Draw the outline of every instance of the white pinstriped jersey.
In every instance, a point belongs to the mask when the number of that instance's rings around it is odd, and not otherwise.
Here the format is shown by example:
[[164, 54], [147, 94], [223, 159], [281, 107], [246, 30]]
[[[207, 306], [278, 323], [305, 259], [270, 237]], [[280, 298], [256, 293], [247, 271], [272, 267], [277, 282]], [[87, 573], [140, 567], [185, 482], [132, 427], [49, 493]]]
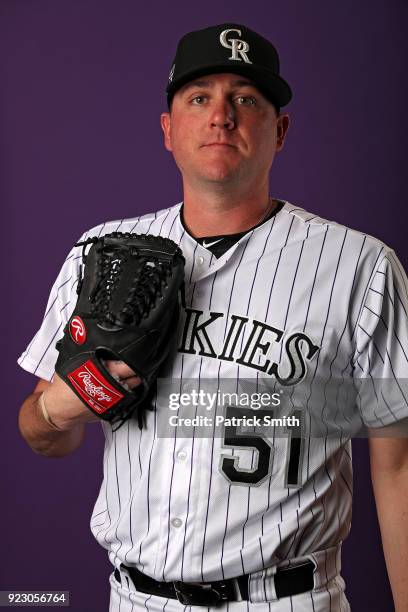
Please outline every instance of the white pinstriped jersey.
[[[178, 352], [167, 366], [166, 375], [176, 380], [241, 378], [275, 382], [277, 378], [296, 377], [297, 368], [305, 368], [303, 374], [325, 380], [344, 378], [408, 379], [408, 280], [394, 252], [379, 240], [323, 219], [285, 201], [282, 211], [250, 232], [218, 259], [187, 233], [180, 219], [180, 205], [133, 219], [107, 223], [90, 230], [84, 237], [117, 231], [154, 234], [169, 237], [179, 244], [186, 258], [186, 310], [180, 322]], [[156, 431], [166, 411], [158, 408], [147, 413], [146, 426], [140, 431], [136, 420], [131, 420], [113, 434], [110, 424], [102, 423], [105, 436], [104, 477], [91, 521], [91, 529], [98, 542], [108, 550], [113, 565], [130, 564], [159, 580], [208, 581], [256, 572], [251, 589], [256, 601], [257, 577], [262, 577], [268, 567], [310, 555], [326, 576], [336, 576], [339, 571], [339, 547], [350, 529], [352, 492], [351, 444], [346, 436], [311, 438], [302, 445], [297, 481], [288, 485], [288, 438], [273, 439], [273, 461], [269, 461], [267, 477], [258, 482], [245, 482], [246, 474], [257, 470], [257, 450], [224, 447], [222, 437], [178, 437], [176, 427], [172, 436], [159, 438]], [[74, 307], [81, 251], [74, 247], [65, 262], [51, 292], [42, 326], [19, 360], [21, 367], [46, 380], [52, 379], [57, 354], [55, 346]], [[362, 400], [356, 408], [369, 428], [387, 425], [408, 416], [408, 406], [404, 398], [392, 406], [384, 402], [375, 407]], [[233, 466], [224, 460], [229, 456], [240, 458]]]

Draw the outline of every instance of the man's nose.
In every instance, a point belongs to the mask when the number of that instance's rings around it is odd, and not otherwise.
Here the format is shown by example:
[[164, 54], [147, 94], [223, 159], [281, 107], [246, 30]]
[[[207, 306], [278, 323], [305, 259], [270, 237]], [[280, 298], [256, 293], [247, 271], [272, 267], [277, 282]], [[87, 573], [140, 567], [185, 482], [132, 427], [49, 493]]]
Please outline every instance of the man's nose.
[[230, 101], [223, 99], [214, 101], [212, 110], [210, 118], [210, 123], [211, 127], [216, 127], [230, 130], [235, 127], [235, 110], [233, 106]]

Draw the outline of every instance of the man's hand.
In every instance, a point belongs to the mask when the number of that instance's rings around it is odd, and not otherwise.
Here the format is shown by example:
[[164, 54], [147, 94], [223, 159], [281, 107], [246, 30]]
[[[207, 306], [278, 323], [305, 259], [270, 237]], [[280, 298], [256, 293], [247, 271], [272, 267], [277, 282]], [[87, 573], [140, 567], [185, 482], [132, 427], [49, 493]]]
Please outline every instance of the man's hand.
[[[19, 414], [19, 427], [21, 434], [27, 443], [34, 452], [47, 456], [60, 457], [72, 453], [83, 441], [86, 423], [100, 422], [99, 418], [89, 410], [70, 388], [59, 376], [55, 375], [52, 382], [40, 380], [32, 394], [24, 401]], [[116, 377], [130, 388], [136, 387], [141, 381], [135, 374], [124, 362], [116, 361], [107, 361], [105, 365], [111, 374]], [[55, 427], [49, 424], [44, 416], [40, 402], [40, 394], [44, 394], [42, 399], [49, 417]]]
[[[60, 377], [56, 373], [51, 383], [43, 392], [42, 402], [51, 421], [59, 431], [68, 431], [79, 425], [99, 421], [98, 417], [92, 413]], [[37, 400], [41, 408], [40, 395]]]
[[[47, 412], [52, 422], [56, 427], [62, 431], [66, 431], [70, 430], [77, 425], [101, 421], [77, 396], [67, 384], [62, 380], [58, 374], [55, 374], [52, 382], [44, 392], [43, 399]], [[104, 364], [112, 376], [114, 376], [118, 381], [132, 389], [141, 384], [141, 379], [122, 361], [107, 360]]]

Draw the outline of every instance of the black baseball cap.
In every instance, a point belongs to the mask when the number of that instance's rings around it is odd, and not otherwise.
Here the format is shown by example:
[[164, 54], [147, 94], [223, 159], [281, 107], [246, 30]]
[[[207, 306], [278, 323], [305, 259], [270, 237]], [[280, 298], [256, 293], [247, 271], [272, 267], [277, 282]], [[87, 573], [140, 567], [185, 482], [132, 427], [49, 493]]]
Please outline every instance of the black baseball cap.
[[251, 79], [268, 99], [279, 108], [289, 103], [292, 97], [292, 92], [290, 86], [279, 74], [280, 69], [279, 56], [275, 47], [266, 39], [246, 26], [234, 23], [225, 23], [212, 26], [185, 34], [179, 41], [170, 73], [166, 91], [169, 108], [175, 92], [191, 80], [207, 74], [218, 73], [235, 73]]

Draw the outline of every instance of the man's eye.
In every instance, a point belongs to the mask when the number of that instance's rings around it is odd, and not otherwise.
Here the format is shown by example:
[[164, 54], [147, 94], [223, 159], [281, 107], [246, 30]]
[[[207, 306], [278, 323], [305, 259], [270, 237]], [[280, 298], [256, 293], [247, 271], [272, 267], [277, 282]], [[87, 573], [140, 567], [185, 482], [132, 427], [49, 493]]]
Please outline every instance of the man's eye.
[[256, 104], [256, 99], [251, 96], [238, 96], [236, 99], [237, 103], [240, 105], [248, 106], [252, 106]]
[[192, 100], [192, 103], [198, 105], [202, 105], [204, 103], [205, 99], [205, 97], [200, 95], [199, 96], [195, 96]]

